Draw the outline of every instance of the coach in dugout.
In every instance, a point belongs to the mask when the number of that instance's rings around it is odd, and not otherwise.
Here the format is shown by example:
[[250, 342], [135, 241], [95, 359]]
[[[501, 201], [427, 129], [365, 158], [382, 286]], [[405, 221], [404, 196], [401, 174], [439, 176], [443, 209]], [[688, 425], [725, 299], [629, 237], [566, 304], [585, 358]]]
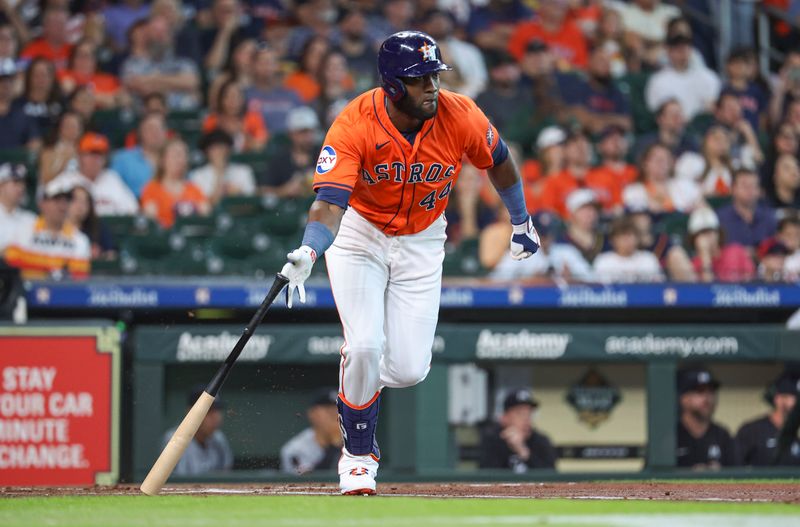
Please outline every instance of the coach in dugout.
[[707, 369], [697, 366], [680, 370], [677, 376], [677, 385], [679, 397], [679, 421], [677, 427], [677, 467], [690, 467], [698, 470], [711, 469], [718, 469], [722, 466], [737, 465], [736, 447], [733, 440], [727, 430], [712, 420], [717, 404], [717, 392], [720, 384]]
[[539, 405], [528, 389], [519, 389], [511, 392], [505, 399], [503, 405], [503, 412], [498, 421], [483, 431], [481, 438], [479, 468], [492, 468], [511, 469], [516, 473], [523, 473], [530, 469], [555, 468], [556, 453], [548, 437], [536, 431], [532, 423], [533, 412]]
[[322, 389], [314, 396], [306, 412], [310, 426], [292, 438], [280, 450], [281, 471], [293, 474], [302, 474], [319, 470], [332, 470], [336, 469], [342, 450], [343, 443], [336, 404], [338, 392], [336, 388]]
[[[212, 472], [226, 471], [231, 470], [233, 463], [233, 454], [226, 437], [220, 428], [223, 421], [223, 415], [224, 403], [216, 397], [193, 439], [175, 468], [173, 474], [181, 476], [194, 476]], [[205, 386], [197, 386], [188, 394], [187, 403], [188, 407], [192, 407], [203, 392]], [[166, 432], [163, 439], [162, 448], [167, 444], [175, 431], [174, 427]]]
[[736, 436], [736, 440], [743, 464], [755, 466], [767, 466], [775, 464], [796, 466], [800, 465], [800, 438], [795, 437], [788, 450], [784, 452], [776, 459], [779, 434], [800, 393], [800, 374], [788, 371], [784, 371], [766, 390], [764, 397], [772, 408], [771, 412], [759, 418], [742, 425]]

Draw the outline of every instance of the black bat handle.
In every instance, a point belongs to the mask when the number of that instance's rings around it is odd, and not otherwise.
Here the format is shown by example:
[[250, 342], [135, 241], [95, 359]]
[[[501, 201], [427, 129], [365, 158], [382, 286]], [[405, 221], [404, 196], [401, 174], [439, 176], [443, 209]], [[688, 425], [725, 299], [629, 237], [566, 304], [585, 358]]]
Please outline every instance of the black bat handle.
[[288, 283], [289, 279], [280, 273], [276, 273], [275, 278], [269, 291], [246, 327], [236, 344], [205, 389], [205, 392], [214, 397], [216, 396], [234, 364], [257, 327], [263, 319], [266, 313], [280, 292]]

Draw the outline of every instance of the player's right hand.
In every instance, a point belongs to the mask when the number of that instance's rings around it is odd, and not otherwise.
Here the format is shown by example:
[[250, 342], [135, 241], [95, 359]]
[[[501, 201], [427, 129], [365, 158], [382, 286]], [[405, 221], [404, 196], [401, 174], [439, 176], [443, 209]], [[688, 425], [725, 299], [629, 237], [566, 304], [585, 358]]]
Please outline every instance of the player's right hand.
[[517, 225], [512, 225], [513, 230], [510, 245], [510, 252], [513, 259], [520, 260], [527, 258], [537, 252], [541, 244], [539, 236], [530, 217], [530, 215], [525, 223]]
[[287, 289], [287, 307], [291, 308], [295, 289], [297, 290], [300, 302], [305, 303], [305, 293], [304, 282], [309, 277], [313, 264], [316, 259], [316, 254], [314, 250], [307, 246], [303, 246], [287, 254], [288, 261], [283, 267], [281, 272], [289, 281]]

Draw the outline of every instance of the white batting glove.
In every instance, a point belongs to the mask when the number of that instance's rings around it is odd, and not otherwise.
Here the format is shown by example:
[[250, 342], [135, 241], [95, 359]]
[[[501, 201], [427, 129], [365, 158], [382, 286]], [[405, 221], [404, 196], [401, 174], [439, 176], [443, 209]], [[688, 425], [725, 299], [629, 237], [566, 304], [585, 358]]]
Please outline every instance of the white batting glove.
[[289, 279], [287, 290], [287, 307], [291, 308], [295, 289], [297, 290], [300, 302], [304, 304], [306, 300], [304, 284], [305, 280], [309, 277], [313, 264], [316, 259], [316, 254], [314, 250], [307, 246], [303, 246], [287, 254], [288, 261], [283, 267], [280, 273]]
[[517, 225], [512, 225], [513, 230], [510, 245], [510, 253], [513, 259], [518, 260], [526, 259], [538, 251], [541, 243], [538, 233], [533, 225], [530, 215], [525, 223]]

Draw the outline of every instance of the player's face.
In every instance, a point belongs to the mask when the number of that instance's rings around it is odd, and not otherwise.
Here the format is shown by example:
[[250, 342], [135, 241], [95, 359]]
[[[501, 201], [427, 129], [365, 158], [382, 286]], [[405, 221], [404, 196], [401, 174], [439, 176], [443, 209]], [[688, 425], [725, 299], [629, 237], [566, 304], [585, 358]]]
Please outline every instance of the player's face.
[[398, 102], [397, 106], [400, 111], [416, 119], [424, 121], [433, 117], [437, 111], [440, 80], [438, 72], [420, 77], [402, 78], [407, 90], [407, 95]]
[[793, 394], [778, 393], [774, 397], [774, 401], [775, 407], [784, 417], [788, 415], [795, 405], [798, 398]]
[[710, 386], [700, 386], [683, 394], [681, 398], [681, 405], [684, 410], [704, 419], [711, 419], [716, 407], [717, 401], [717, 392]]

